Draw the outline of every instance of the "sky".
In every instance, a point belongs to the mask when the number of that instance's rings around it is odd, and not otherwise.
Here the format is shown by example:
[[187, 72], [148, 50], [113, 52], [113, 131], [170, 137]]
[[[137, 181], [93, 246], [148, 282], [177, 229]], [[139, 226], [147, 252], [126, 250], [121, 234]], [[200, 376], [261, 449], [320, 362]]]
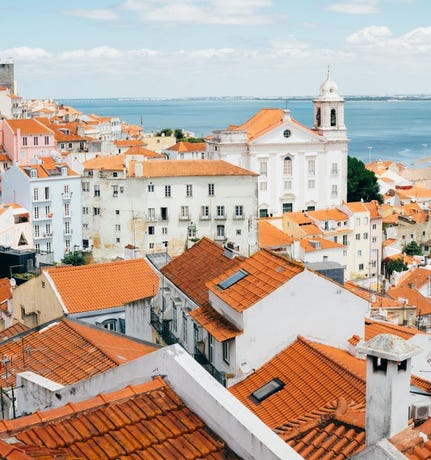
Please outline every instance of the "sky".
[[0, 0], [0, 58], [2, 62], [13, 59], [18, 94], [25, 98], [77, 98], [146, 97], [167, 98], [233, 96], [316, 96], [329, 68], [330, 76], [337, 84], [341, 95], [368, 95], [431, 94], [431, 0], [113, 0], [76, 0], [67, 2], [55, 0]]

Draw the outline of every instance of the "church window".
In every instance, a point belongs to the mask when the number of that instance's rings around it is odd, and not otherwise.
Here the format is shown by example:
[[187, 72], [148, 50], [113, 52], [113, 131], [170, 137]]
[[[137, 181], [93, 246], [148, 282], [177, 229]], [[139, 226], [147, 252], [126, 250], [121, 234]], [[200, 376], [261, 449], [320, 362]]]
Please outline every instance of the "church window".
[[267, 176], [267, 169], [268, 163], [265, 161], [261, 161], [259, 164], [259, 169], [260, 175], [265, 176]]
[[287, 176], [291, 176], [292, 174], [292, 161], [290, 157], [286, 156], [283, 161], [283, 174]]
[[318, 108], [316, 114], [316, 122], [318, 127], [322, 126], [321, 125], [321, 110], [322, 109]]
[[336, 111], [335, 109], [331, 109], [330, 116], [330, 125], [332, 126], [336, 126]]

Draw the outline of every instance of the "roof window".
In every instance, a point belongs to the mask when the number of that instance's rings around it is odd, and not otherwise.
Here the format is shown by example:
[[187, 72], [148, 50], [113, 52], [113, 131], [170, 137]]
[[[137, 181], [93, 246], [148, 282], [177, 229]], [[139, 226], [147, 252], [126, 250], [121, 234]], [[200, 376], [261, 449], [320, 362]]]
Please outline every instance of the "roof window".
[[285, 385], [280, 379], [276, 378], [273, 379], [256, 390], [250, 395], [251, 399], [259, 403], [263, 401], [273, 394], [281, 390]]
[[249, 274], [244, 270], [241, 269], [236, 272], [217, 285], [220, 289], [224, 290], [232, 286], [247, 276]]

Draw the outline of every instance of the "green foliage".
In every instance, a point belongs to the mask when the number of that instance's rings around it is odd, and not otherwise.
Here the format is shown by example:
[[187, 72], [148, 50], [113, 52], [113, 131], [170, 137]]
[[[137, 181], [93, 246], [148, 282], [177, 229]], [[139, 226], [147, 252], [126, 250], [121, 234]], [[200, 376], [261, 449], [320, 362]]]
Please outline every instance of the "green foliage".
[[180, 141], [184, 140], [185, 136], [183, 130], [181, 129], [175, 129], [174, 134], [176, 138], [177, 141]]
[[376, 199], [380, 204], [383, 203], [383, 198], [379, 191], [379, 186], [377, 182], [377, 178], [373, 171], [368, 170], [363, 162], [357, 158], [348, 156], [348, 166], [347, 189], [347, 202], [353, 202], [362, 200], [365, 202], [369, 202]]
[[415, 242], [417, 241], [411, 241], [411, 242], [405, 245], [403, 249], [403, 252], [408, 255], [420, 255], [422, 251], [420, 246]]
[[183, 139], [182, 140], [182, 141], [192, 143], [201, 143], [205, 142], [204, 138], [188, 137]]
[[65, 255], [61, 262], [66, 265], [72, 265], [76, 266], [85, 265], [86, 263], [82, 253], [78, 251], [72, 251]]
[[392, 276], [390, 275], [395, 271], [400, 272], [404, 271], [408, 269], [408, 267], [403, 261], [400, 257], [399, 259], [395, 259], [389, 260], [386, 264], [386, 268], [388, 276]]
[[156, 133], [156, 136], [164, 136], [168, 137], [173, 135], [174, 133], [174, 131], [173, 130], [169, 128], [166, 128]]

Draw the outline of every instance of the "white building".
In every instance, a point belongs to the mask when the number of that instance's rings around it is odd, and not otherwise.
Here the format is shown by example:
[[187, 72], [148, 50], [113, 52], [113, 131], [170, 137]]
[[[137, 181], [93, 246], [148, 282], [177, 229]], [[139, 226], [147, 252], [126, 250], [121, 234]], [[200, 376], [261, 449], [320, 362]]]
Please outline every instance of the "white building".
[[14, 203], [0, 204], [0, 246], [9, 247], [15, 249], [25, 250], [34, 248], [32, 225], [30, 221], [30, 214], [28, 210]]
[[124, 248], [129, 245], [139, 248], [142, 254], [168, 251], [170, 255], [178, 255], [199, 238], [206, 236], [222, 244], [226, 244], [242, 254], [248, 254], [256, 250], [257, 174], [222, 161], [210, 160], [189, 161], [183, 160], [149, 160], [141, 156], [123, 154], [109, 157], [99, 157], [84, 163], [84, 176], [82, 180], [83, 200], [83, 246], [92, 250], [94, 260], [124, 257]]
[[320, 95], [313, 100], [314, 110], [314, 124], [310, 130], [291, 117], [289, 110], [275, 109], [262, 109], [250, 119], [240, 126], [232, 126], [224, 130], [214, 131], [212, 139], [208, 140], [208, 158], [222, 159], [259, 173], [259, 217], [279, 216], [283, 213], [290, 211], [319, 209], [338, 205], [347, 198], [347, 166], [348, 142], [344, 120], [344, 99], [339, 96], [337, 86], [328, 77], [320, 88]]
[[82, 240], [81, 231], [82, 227], [81, 218], [81, 187], [80, 176], [63, 163], [58, 163], [48, 156], [38, 160], [38, 164], [31, 164], [23, 166], [14, 165], [3, 174], [2, 182], [3, 196], [4, 201], [17, 203], [30, 211], [33, 229], [34, 246], [38, 254], [37, 262], [48, 263], [59, 262], [67, 252], [81, 246]]

